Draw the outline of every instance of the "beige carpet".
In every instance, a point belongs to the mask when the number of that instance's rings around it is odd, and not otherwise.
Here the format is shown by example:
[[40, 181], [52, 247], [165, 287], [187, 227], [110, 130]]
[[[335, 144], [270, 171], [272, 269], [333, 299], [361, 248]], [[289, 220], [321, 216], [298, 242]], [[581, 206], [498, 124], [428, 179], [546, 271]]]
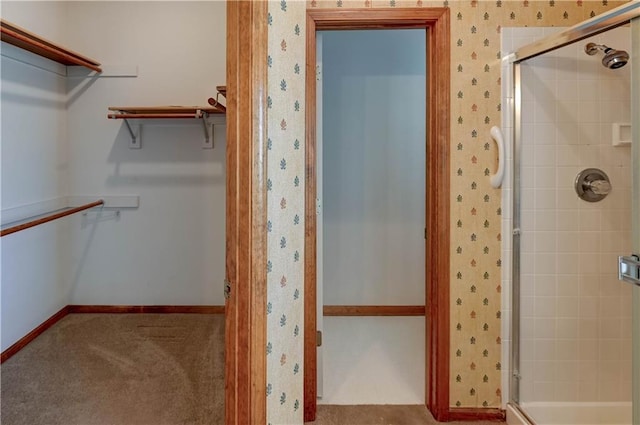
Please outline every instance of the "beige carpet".
[[61, 320], [0, 367], [1, 378], [0, 421], [3, 425], [129, 425], [224, 424], [224, 317], [220, 315], [188, 314], [72, 314]]
[[[431, 425], [439, 423], [433, 417], [424, 406], [416, 405], [360, 405], [356, 406], [336, 405], [318, 405], [316, 421], [305, 423], [308, 425]], [[496, 425], [496, 422], [480, 422], [450, 422], [446, 425], [460, 425], [464, 424], [481, 425]]]
[[[224, 317], [220, 315], [186, 314], [73, 314], [65, 317], [1, 366], [0, 424], [5, 425], [157, 425], [198, 424], [219, 425], [224, 424]], [[315, 425], [429, 425], [437, 423], [424, 406], [345, 406], [319, 405]], [[488, 422], [475, 422], [474, 425], [492, 424]]]

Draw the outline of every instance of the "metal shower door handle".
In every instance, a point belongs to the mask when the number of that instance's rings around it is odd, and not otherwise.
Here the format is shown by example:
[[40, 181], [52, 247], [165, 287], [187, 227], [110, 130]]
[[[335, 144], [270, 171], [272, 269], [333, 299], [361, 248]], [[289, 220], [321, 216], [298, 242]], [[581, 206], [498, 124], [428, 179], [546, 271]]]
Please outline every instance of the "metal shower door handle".
[[618, 272], [619, 280], [623, 281], [640, 286], [640, 257], [637, 255], [632, 255], [630, 256], [619, 256], [619, 268]]

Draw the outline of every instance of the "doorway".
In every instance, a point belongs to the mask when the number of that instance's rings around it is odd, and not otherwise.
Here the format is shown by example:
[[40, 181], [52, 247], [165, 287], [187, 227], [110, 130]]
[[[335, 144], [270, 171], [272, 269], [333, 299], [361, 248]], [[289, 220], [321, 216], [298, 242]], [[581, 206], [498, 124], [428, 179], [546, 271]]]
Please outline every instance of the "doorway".
[[449, 417], [449, 242], [449, 55], [449, 9], [418, 9], [357, 11], [343, 10], [307, 10], [306, 156], [307, 178], [306, 182], [305, 279], [305, 344], [304, 393], [305, 421], [315, 420], [317, 398], [317, 287], [317, 240], [316, 197], [318, 176], [316, 162], [318, 152], [316, 142], [316, 34], [316, 30], [395, 29], [423, 29], [427, 34], [426, 53], [426, 67], [429, 71], [426, 80], [427, 94], [425, 122], [427, 130], [425, 143], [426, 159], [425, 253], [426, 337], [426, 357], [425, 362], [426, 380], [425, 403], [436, 419], [445, 421]]
[[323, 343], [318, 349], [318, 390], [321, 404], [373, 405], [388, 404], [424, 404], [424, 358], [425, 225], [426, 33], [424, 29], [386, 29], [382, 30], [317, 31], [318, 132], [316, 140], [318, 178], [317, 239], [317, 259], [318, 327], [323, 334]]

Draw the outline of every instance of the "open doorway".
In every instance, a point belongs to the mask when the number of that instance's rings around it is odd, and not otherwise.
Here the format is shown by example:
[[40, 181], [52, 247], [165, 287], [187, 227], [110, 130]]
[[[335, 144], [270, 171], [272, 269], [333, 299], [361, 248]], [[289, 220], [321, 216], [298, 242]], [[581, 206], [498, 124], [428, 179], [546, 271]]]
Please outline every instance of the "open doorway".
[[323, 342], [318, 351], [318, 404], [372, 405], [379, 404], [424, 404], [424, 361], [425, 239], [426, 41], [426, 31], [422, 29], [386, 29], [382, 30], [317, 31], [318, 93], [318, 131], [316, 141], [318, 178], [317, 234], [318, 308], [326, 306], [318, 316], [318, 328], [323, 334]]
[[[357, 11], [307, 10], [307, 84], [306, 88], [307, 138], [306, 143], [307, 161], [305, 273], [305, 421], [313, 420], [316, 414], [317, 374], [317, 321], [317, 232], [316, 199], [318, 176], [316, 162], [318, 151], [316, 135], [316, 101], [317, 97], [315, 75], [317, 30], [360, 29], [419, 29], [427, 36], [424, 55], [428, 71], [423, 86], [427, 88], [423, 122], [426, 126], [426, 135], [423, 139], [423, 155], [426, 150], [426, 174], [424, 178], [424, 228], [425, 258], [420, 264], [426, 265], [424, 290], [426, 301], [425, 325], [426, 335], [426, 348], [424, 368], [426, 377], [425, 402], [435, 417], [440, 420], [448, 418], [449, 408], [448, 380], [449, 342], [448, 294], [449, 276], [449, 163], [448, 159], [449, 139], [449, 50], [448, 46], [449, 34], [448, 9], [407, 9], [399, 10]], [[384, 95], [376, 101], [384, 103]]]

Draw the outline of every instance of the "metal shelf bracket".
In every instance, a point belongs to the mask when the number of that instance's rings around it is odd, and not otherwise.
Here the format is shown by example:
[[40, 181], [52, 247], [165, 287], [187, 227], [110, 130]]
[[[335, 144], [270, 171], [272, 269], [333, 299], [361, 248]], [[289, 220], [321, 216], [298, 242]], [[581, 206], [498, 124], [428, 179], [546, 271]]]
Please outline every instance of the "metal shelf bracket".
[[128, 119], [125, 118], [124, 121], [129, 132], [131, 136], [131, 139], [129, 143], [129, 149], [140, 149], [141, 147], [142, 126], [139, 124], [135, 125], [138, 131], [134, 132], [131, 125], [129, 124]]
[[209, 113], [202, 113], [201, 117], [203, 126], [204, 134], [205, 137], [203, 141], [202, 148], [205, 149], [214, 149], [214, 144], [213, 135], [214, 133], [213, 128], [213, 124], [211, 124], [211, 131], [209, 131], [209, 126], [208, 121]]

